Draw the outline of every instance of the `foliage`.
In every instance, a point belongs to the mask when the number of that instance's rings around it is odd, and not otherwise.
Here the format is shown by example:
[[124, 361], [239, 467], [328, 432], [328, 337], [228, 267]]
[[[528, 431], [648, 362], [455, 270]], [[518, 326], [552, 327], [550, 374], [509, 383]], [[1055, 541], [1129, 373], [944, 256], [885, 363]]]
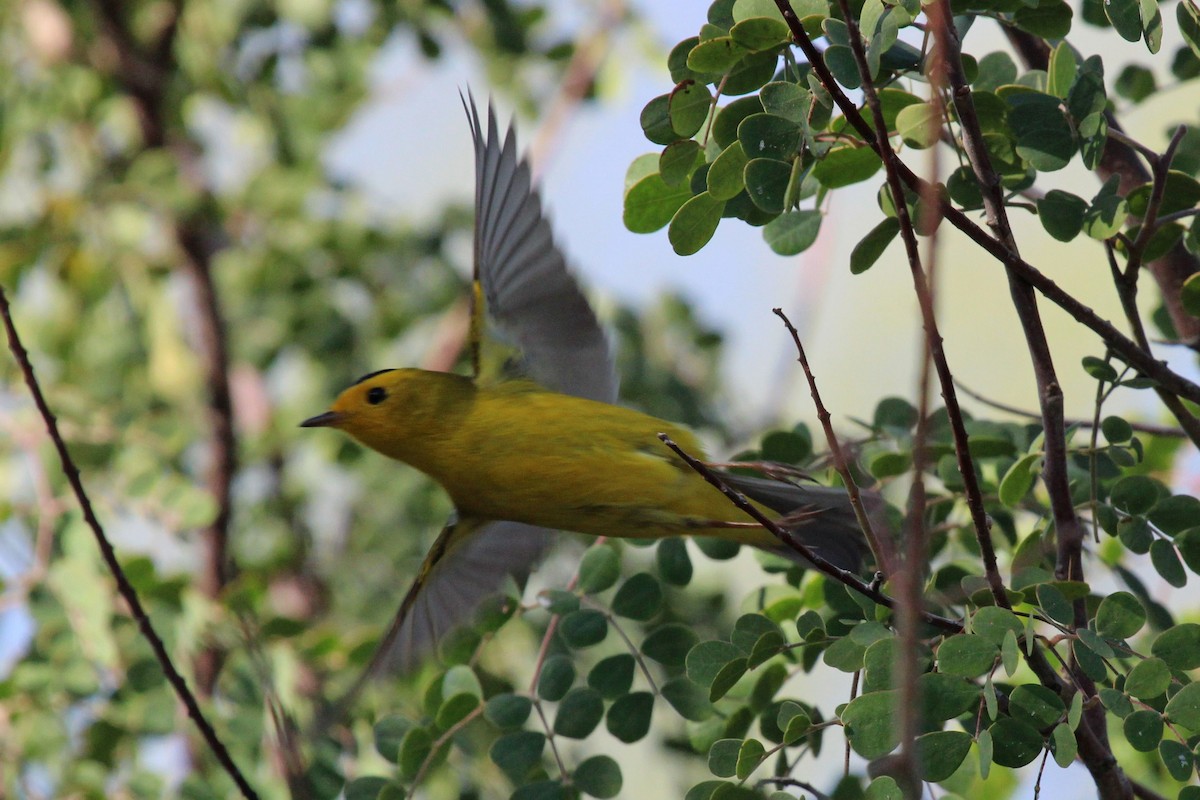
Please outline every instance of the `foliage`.
[[[1148, 432], [1102, 410], [1113, 391], [1155, 392], [1184, 426], [1189, 407], [1111, 336], [1083, 366], [1097, 382], [1096, 426], [1047, 434], [1042, 424], [969, 419], [898, 397], [883, 400], [854, 443], [852, 473], [898, 502], [917, 464], [926, 494], [906, 527], [925, 530], [922, 610], [913, 646], [893, 608], [894, 578], [873, 598], [775, 557], [759, 556], [770, 580], [743, 603], [703, 567], [738, 555], [727, 542], [600, 543], [547, 566], [546, 587], [526, 606], [515, 594], [487, 607], [423, 673], [375, 685], [340, 719], [327, 705], [355, 680], [448, 507], [424, 480], [334, 437], [297, 438], [293, 428], [363, 369], [424, 352], [464, 291], [456, 245], [469, 231], [470, 214], [451, 207], [422, 231], [369, 219], [352, 189], [334, 184], [320, 167], [322, 151], [366, 96], [369, 66], [392, 33], [415, 41], [430, 60], [465, 41], [482, 55], [492, 76], [534, 106], [546, 75], [562, 75], [575, 49], [550, 35], [549, 7], [503, 3], [91, 3], [30, 0], [0, 10], [5, 78], [0, 84], [0, 273], [43, 384], [131, 580], [237, 763], [264, 795], [399, 799], [420, 786], [434, 796], [636, 797], [636, 780], [618, 764], [634, 742], [689, 776], [687, 798], [756, 797], [795, 785], [798, 764], [844, 742], [873, 765], [822, 791], [837, 797], [899, 797], [912, 774], [959, 794], [1011, 791], [1013, 769], [1051, 756], [1058, 765], [1103, 760], [1106, 723], [1120, 769], [1161, 793], [1195, 781], [1200, 630], [1144, 584], [1149, 569], [1177, 588], [1200, 571], [1200, 502], [1165, 485], [1180, 438]], [[36, 627], [27, 648], [3, 678], [7, 794], [229, 797], [233, 785], [197, 739], [98, 558], [14, 370], [5, 367], [5, 542], [34, 543], [28, 571], [8, 580], [8, 621], [24, 610]], [[886, 165], [811, 61], [801, 60], [775, 3], [722, 0], [668, 59], [675, 88], [648, 103], [640, 122], [661, 151], [630, 166], [624, 220], [634, 232], [663, 229], [679, 253], [699, 251], [725, 218], [760, 226], [771, 249], [793, 255], [813, 244], [828, 191], [883, 176]], [[1154, 1], [1082, 4], [954, 0], [957, 28], [1001, 23], [1021, 53], [1043, 53], [1047, 63], [1020, 67], [1008, 53], [961, 54], [985, 148], [1010, 206], [1029, 192], [1048, 235], [1065, 240], [1085, 234], [1110, 249], [1116, 288], [1132, 299], [1143, 264], [1159, 283], [1163, 308], [1153, 316], [1164, 336], [1193, 342], [1200, 282], [1163, 280], [1162, 260], [1194, 258], [1200, 141], [1190, 130], [1133, 185], [1120, 169], [1089, 199], [1047, 185], [1047, 174], [1074, 162], [1109, 171], [1116, 99], [1132, 106], [1156, 95], [1162, 71], [1131, 64], [1106, 82], [1103, 59], [1075, 52], [1065, 38], [1080, 20], [1160, 52], [1164, 19]], [[924, 90], [930, 53], [912, 33], [937, 5], [808, 1], [792, 5], [841, 87], [877, 91], [883, 121], [900, 152], [942, 145], [964, 154], [964, 122], [941, 82]], [[626, 399], [674, 420], [720, 429], [710, 394], [720, 341], [671, 299], [646, 320], [617, 312]], [[940, 187], [880, 193], [880, 213], [849, 265], [863, 273], [913, 227], [923, 236], [988, 203], [968, 152]], [[831, 459], [802, 425], [763, 433], [741, 458], [777, 461], [832, 478]], [[1062, 572], [1061, 494], [1054, 470], [1094, 541], [1085, 574]], [[1200, 74], [1200, 14], [1185, 0], [1174, 18], [1185, 39], [1170, 65], [1181, 82]], [[1007, 609], [988, 580], [972, 509], [974, 486], [991, 523]], [[814, 698], [795, 679], [819, 667], [855, 676], [856, 693]], [[893, 761], [905, 715], [916, 716], [915, 743]], [[156, 756], [187, 735], [191, 755]], [[932, 623], [962, 619], [962, 633]]]

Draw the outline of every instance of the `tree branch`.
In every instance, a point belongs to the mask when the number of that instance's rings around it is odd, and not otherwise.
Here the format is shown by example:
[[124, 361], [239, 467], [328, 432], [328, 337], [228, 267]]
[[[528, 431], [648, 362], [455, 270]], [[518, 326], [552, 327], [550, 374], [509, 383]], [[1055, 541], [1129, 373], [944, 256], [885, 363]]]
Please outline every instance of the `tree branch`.
[[0, 310], [10, 349], [19, 367], [60, 459], [62, 469], [80, 506], [85, 522], [93, 533], [106, 566], [113, 576], [119, 593], [127, 605], [143, 636], [150, 646], [167, 679], [211, 751], [243, 796], [249, 800], [257, 800], [257, 795], [234, 762], [228, 751], [203, 713], [196, 698], [174, 665], [161, 638], [154, 628], [135, 590], [121, 567], [115, 552], [98, 519], [82, 484], [79, 470], [72, 458], [58, 428], [57, 422], [44, 397], [28, 356], [15, 327], [6, 293], [0, 286]]

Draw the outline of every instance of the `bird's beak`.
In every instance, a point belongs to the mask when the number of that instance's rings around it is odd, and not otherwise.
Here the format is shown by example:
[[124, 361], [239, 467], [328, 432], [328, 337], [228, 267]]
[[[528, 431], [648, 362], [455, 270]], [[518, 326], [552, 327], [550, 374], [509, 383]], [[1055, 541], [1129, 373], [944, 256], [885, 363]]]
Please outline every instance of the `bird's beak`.
[[343, 417], [340, 413], [333, 411], [328, 411], [307, 419], [300, 423], [300, 427], [336, 427]]

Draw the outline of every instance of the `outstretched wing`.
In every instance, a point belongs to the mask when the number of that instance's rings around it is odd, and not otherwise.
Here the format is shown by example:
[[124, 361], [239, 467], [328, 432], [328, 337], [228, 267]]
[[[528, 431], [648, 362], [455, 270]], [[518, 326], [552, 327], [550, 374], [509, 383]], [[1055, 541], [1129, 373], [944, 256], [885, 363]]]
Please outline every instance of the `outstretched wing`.
[[472, 349], [477, 378], [487, 378], [487, 348], [491, 345], [485, 322], [492, 321], [497, 335], [519, 350], [515, 371], [554, 391], [606, 402], [616, 402], [617, 379], [608, 341], [555, 243], [526, 160], [518, 156], [514, 129], [510, 126], [502, 140], [494, 109], [489, 103], [486, 134], [472, 96], [462, 100], [472, 129], [476, 160], [475, 291], [472, 319]]
[[369, 679], [385, 670], [412, 671], [433, 651], [442, 637], [453, 629], [468, 622], [483, 600], [500, 591], [510, 576], [522, 587], [546, 549], [550, 533], [547, 529], [509, 521], [456, 520], [452, 519], [430, 549], [399, 607], [387, 632], [377, 647], [370, 663], [353, 686], [334, 707], [340, 710], [346, 708]]

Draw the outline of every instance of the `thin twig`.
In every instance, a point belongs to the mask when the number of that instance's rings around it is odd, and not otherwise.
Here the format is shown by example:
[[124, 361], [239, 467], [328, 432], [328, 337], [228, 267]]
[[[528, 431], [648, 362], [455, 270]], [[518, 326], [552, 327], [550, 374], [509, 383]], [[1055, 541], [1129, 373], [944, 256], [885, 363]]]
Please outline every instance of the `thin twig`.
[[819, 420], [823, 428], [836, 470], [842, 479], [858, 522], [880, 567], [886, 575], [894, 574], [898, 567], [894, 544], [890, 538], [877, 536], [864, 507], [859, 489], [849, 469], [848, 460], [832, 427], [831, 414], [823, 403], [813, 374], [810, 368], [798, 331], [780, 308], [774, 308], [773, 313], [779, 317], [792, 337], [797, 351], [797, 358], [805, 375]]
[[[842, 569], [811, 550], [788, 531], [760, 511], [744, 496], [724, 483], [718, 475], [701, 462], [684, 451], [664, 432], [657, 436], [690, 467], [721, 492], [738, 508], [755, 520], [785, 545], [799, 554], [814, 565], [818, 570], [878, 604], [893, 610], [897, 601], [849, 571]], [[958, 633], [963, 630], [962, 622], [922, 610], [921, 620], [946, 632]]]
[[[956, 385], [959, 391], [977, 401], [991, 408], [1031, 419], [1036, 419], [1040, 416], [1035, 412], [997, 401], [975, 391], [956, 378]], [[1130, 426], [1134, 431], [1156, 436], [1175, 438], [1187, 438], [1187, 433], [1181, 429], [1169, 426], [1164, 426], [1140, 422], [1129, 422]], [[1069, 427], [1091, 428], [1094, 421], [1079, 418], [1067, 418], [1064, 423]]]
[[62, 469], [75, 495], [86, 523], [93, 533], [107, 567], [113, 576], [119, 593], [127, 605], [143, 636], [149, 644], [166, 677], [213, 754], [243, 795], [250, 800], [255, 800], [258, 796], [241, 772], [199, 706], [198, 701], [173, 663], [162, 640], [154, 628], [135, 590], [129, 581], [95, 513], [81, 481], [80, 474], [59, 431], [56, 419], [48, 406], [36, 377], [27, 352], [21, 342], [13, 321], [6, 293], [0, 286], [0, 313], [3, 317], [9, 348], [15, 358], [61, 461]]

